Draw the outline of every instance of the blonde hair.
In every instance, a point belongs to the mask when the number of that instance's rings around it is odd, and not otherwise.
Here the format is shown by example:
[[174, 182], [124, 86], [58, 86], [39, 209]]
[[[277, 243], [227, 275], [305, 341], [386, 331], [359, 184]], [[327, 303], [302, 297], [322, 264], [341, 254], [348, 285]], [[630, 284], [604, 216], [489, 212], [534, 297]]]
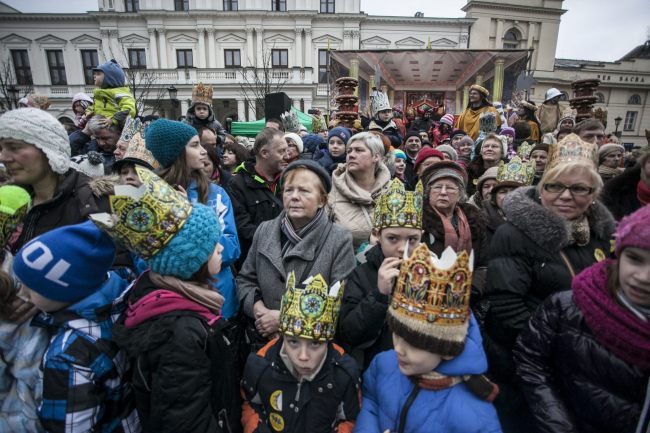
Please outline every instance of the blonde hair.
[[598, 173], [593, 163], [585, 161], [573, 161], [559, 164], [544, 172], [544, 173], [537, 187], [538, 193], [541, 193], [545, 184], [552, 183], [558, 178], [566, 174], [578, 171], [587, 173], [591, 179], [589, 183], [589, 187], [594, 188], [594, 195], [598, 195], [603, 187], [603, 182], [601, 177]]

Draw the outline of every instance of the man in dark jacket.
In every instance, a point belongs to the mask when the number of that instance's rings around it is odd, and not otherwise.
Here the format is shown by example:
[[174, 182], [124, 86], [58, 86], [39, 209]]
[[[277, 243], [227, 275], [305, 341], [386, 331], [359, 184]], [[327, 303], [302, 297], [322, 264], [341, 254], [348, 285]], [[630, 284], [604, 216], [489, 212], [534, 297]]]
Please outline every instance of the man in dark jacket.
[[256, 230], [260, 223], [275, 218], [283, 209], [282, 199], [280, 195], [279, 180], [282, 172], [288, 162], [287, 144], [281, 131], [271, 128], [264, 128], [256, 137], [253, 149], [255, 160], [246, 161], [236, 168], [234, 175], [229, 184], [231, 198], [233, 203], [237, 228], [242, 252], [236, 267], [240, 268], [247, 255]]

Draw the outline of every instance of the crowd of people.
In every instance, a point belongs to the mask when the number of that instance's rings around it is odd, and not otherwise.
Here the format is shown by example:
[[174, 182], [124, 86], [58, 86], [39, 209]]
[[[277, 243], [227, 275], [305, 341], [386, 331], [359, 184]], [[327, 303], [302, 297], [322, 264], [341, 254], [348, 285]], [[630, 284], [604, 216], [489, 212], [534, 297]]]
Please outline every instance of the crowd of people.
[[269, 120], [252, 143], [231, 135], [214, 117], [211, 86], [198, 83], [184, 121], [137, 117], [120, 65], [109, 61], [95, 70], [95, 94], [74, 96], [75, 127], [69, 134], [44, 106], [19, 108], [0, 115], [0, 159], [7, 178], [0, 188], [0, 240], [3, 248], [0, 275], [0, 432], [294, 432], [582, 432], [650, 433], [650, 151], [627, 152], [596, 118], [575, 122], [574, 114], [561, 105], [560, 92], [551, 88], [541, 106], [524, 100], [508, 114], [491, 102], [487, 88], [471, 86], [468, 106], [460, 113], [429, 113], [425, 121], [407, 121], [380, 92], [373, 93], [369, 116], [350, 129], [335, 120], [311, 133], [290, 114]]

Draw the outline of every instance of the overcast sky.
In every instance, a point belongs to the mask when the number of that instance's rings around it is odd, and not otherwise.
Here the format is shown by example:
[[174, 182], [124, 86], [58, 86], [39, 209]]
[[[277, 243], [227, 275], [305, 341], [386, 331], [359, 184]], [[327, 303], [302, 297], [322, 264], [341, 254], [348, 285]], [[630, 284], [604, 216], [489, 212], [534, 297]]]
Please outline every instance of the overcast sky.
[[[562, 16], [556, 58], [566, 58], [615, 61], [635, 47], [650, 38], [650, 9], [648, 0], [565, 0], [563, 8], [569, 10]], [[463, 17], [464, 13], [460, 9], [468, 0], [409, 0], [405, 1], [393, 0], [361, 0], [361, 10], [372, 15], [413, 15], [419, 11], [428, 17]], [[83, 12], [89, 10], [97, 10], [98, 0], [79, 0], [63, 1], [41, 0], [0, 0], [22, 12]]]

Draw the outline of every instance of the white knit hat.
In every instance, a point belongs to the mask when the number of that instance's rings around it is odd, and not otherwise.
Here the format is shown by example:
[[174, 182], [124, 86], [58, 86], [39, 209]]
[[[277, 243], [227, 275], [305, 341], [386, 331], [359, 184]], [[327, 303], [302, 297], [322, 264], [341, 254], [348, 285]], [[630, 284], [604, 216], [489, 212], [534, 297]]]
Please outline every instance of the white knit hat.
[[289, 139], [293, 141], [296, 145], [300, 154], [301, 152], [302, 154], [304, 147], [302, 138], [297, 134], [295, 133], [285, 133], [284, 136], [285, 139]]
[[102, 155], [95, 151], [91, 151], [86, 154], [76, 156], [71, 158], [71, 167], [80, 172], [92, 178], [104, 176], [104, 159]]
[[47, 112], [36, 108], [19, 108], [21, 109], [10, 110], [0, 117], [0, 139], [7, 138], [22, 140], [35, 146], [43, 152], [48, 160], [50, 166], [55, 173], [64, 174], [69, 170], [71, 150], [67, 133], [59, 121]]

